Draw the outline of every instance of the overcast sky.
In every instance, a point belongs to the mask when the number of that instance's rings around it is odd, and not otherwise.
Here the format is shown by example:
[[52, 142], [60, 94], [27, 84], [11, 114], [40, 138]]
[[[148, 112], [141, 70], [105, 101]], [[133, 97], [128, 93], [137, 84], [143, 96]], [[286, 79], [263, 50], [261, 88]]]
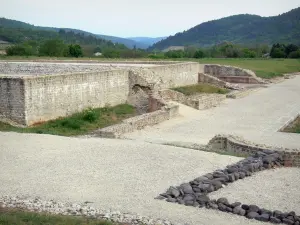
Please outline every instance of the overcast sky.
[[300, 0], [76, 0], [0, 0], [0, 17], [23, 21], [34, 25], [73, 28], [80, 29], [98, 34], [102, 34], [125, 37], [134, 36], [147, 36], [151, 37], [168, 36], [188, 29], [203, 22], [232, 15], [241, 14], [255, 14], [263, 16], [274, 16], [300, 6]]

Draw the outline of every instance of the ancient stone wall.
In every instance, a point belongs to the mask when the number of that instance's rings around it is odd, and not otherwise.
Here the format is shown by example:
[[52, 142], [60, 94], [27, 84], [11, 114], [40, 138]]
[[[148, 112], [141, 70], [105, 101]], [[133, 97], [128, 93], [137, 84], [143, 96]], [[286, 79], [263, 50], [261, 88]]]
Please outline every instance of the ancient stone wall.
[[122, 121], [122, 123], [111, 126], [97, 130], [92, 134], [95, 136], [99, 136], [109, 138], [118, 138], [122, 137], [123, 134], [131, 132], [142, 129], [147, 126], [151, 126], [162, 122], [170, 119], [178, 115], [178, 105], [167, 105], [161, 109], [153, 112], [148, 113], [127, 119]]
[[263, 81], [259, 78], [256, 75], [253, 71], [237, 67], [223, 65], [211, 64], [207, 64], [199, 67], [199, 72], [202, 73], [211, 75], [217, 77], [217, 78], [226, 82], [235, 83], [247, 83], [256, 84], [263, 83]]
[[25, 124], [26, 118], [25, 120], [26, 115], [25, 108], [24, 84], [24, 80], [22, 78], [14, 77], [10, 77], [0, 76], [0, 120], [11, 123], [12, 124]]
[[234, 153], [240, 155], [244, 155], [249, 156], [259, 151], [267, 151], [269, 150], [281, 153], [283, 153], [283, 162], [285, 166], [291, 166], [300, 167], [300, 149], [288, 149], [276, 148], [268, 146], [263, 146], [252, 143], [233, 136], [221, 135], [217, 135], [211, 140], [207, 146], [209, 148], [213, 150], [214, 151], [227, 152]]
[[226, 99], [226, 95], [218, 94], [200, 94], [189, 96], [187, 96], [182, 93], [173, 90], [167, 89], [159, 91], [159, 95], [160, 95], [162, 99], [175, 101], [189, 106], [199, 110], [202, 110], [214, 107], [218, 105], [224, 100]]

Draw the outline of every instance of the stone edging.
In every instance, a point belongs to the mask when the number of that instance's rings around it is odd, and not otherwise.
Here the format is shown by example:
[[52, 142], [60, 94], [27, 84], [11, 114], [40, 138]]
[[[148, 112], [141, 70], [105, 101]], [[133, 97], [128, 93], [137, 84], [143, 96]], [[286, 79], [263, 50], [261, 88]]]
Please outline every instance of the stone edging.
[[0, 207], [15, 208], [35, 212], [41, 212], [53, 214], [66, 215], [75, 216], [79, 216], [102, 220], [108, 220], [113, 222], [134, 224], [141, 225], [173, 225], [172, 223], [166, 220], [160, 219], [154, 219], [136, 214], [128, 213], [122, 213], [118, 211], [105, 210], [92, 207], [86, 203], [80, 204], [70, 203], [66, 203], [58, 202], [53, 200], [47, 201], [42, 200], [39, 198], [34, 198], [32, 199], [24, 197], [0, 196]]
[[97, 136], [109, 138], [118, 138], [122, 137], [123, 134], [131, 132], [142, 129], [147, 126], [154, 125], [170, 119], [178, 115], [178, 111], [179, 107], [178, 105], [171, 104], [167, 104], [169, 105], [164, 106], [159, 110], [152, 112], [133, 117], [122, 121], [122, 123], [114, 125], [97, 130], [92, 133], [92, 136]]
[[300, 217], [296, 215], [294, 211], [285, 213], [277, 210], [273, 211], [262, 208], [255, 205], [251, 205], [243, 204], [239, 202], [231, 203], [228, 202], [227, 198], [220, 198], [216, 200], [211, 200], [208, 195], [210, 193], [216, 191], [233, 182], [251, 175], [256, 172], [277, 167], [280, 167], [284, 165], [284, 153], [268, 150], [264, 150], [262, 151], [258, 151], [253, 155], [234, 164], [228, 166], [222, 170], [217, 170], [211, 173], [206, 174], [193, 180], [188, 183], [181, 184], [180, 186], [172, 187], [172, 186], [164, 193], [159, 195], [156, 199], [164, 200], [175, 203], [182, 204], [189, 206], [219, 210], [223, 212], [232, 213], [237, 215], [244, 216], [249, 219], [255, 219], [260, 221], [276, 223], [282, 223], [293, 225], [300, 225]]

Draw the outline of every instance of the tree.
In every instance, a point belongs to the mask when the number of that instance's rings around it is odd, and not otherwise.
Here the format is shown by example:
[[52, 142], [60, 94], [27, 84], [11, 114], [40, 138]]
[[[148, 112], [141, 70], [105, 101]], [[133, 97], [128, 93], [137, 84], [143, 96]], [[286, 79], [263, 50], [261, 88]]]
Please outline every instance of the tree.
[[300, 58], [300, 48], [299, 50], [291, 52], [288, 56], [288, 58]]
[[76, 44], [77, 45], [72, 45], [72, 44], [68, 46], [69, 50], [69, 56], [78, 58], [79, 57], [83, 56], [83, 53], [80, 45]]
[[247, 48], [246, 48], [244, 49], [243, 50], [243, 57], [246, 58], [255, 58], [256, 56], [256, 52], [251, 50]]
[[53, 40], [48, 40], [46, 41], [40, 46], [39, 55], [43, 56], [60, 57], [65, 56], [64, 54], [66, 51], [67, 47], [62, 40], [58, 39], [51, 39]]
[[290, 44], [286, 46], [285, 51], [285, 52], [287, 56], [292, 52], [296, 52], [299, 48], [298, 46], [293, 44]]
[[273, 58], [285, 58], [286, 56], [286, 48], [284, 44], [280, 44], [278, 43], [273, 45], [271, 50], [270, 55]]
[[199, 49], [199, 50], [196, 51], [193, 57], [196, 58], [203, 58], [205, 54], [204, 53], [203, 51]]
[[35, 55], [36, 53], [35, 49], [33, 49], [33, 47], [27, 43], [23, 43], [23, 44], [16, 45], [7, 47], [6, 50], [6, 54], [9, 56], [15, 56], [13, 55], [22, 56], [28, 56]]

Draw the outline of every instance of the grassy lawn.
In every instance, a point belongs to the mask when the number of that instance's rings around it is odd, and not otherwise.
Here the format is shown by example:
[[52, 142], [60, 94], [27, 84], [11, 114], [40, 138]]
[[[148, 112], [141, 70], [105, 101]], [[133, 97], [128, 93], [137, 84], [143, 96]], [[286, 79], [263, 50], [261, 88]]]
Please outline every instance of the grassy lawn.
[[0, 225], [117, 225], [107, 221], [96, 220], [79, 217], [52, 215], [44, 213], [38, 213], [21, 211], [21, 210], [1, 208], [0, 206]]
[[229, 90], [222, 88], [221, 88], [207, 84], [197, 84], [195, 85], [191, 85], [174, 88], [172, 89], [174, 90], [182, 93], [189, 96], [192, 95], [200, 93], [210, 93], [225, 94], [229, 92]]
[[205, 64], [218, 64], [235, 66], [247, 69], [249, 69], [255, 72], [258, 77], [269, 79], [278, 76], [280, 76], [285, 73], [300, 72], [300, 59], [227, 59], [223, 59], [211, 58], [209, 59], [205, 59], [197, 60], [197, 62]]
[[286, 127], [286, 128], [282, 131], [292, 133], [296, 133], [300, 134], [300, 115], [292, 124]]
[[134, 116], [136, 114], [133, 106], [124, 104], [113, 107], [107, 107], [103, 108], [93, 109], [86, 110], [82, 112], [74, 114], [68, 117], [58, 119], [35, 125], [31, 127], [24, 128], [20, 128], [16, 127], [0, 122], [0, 131], [12, 131], [26, 133], [32, 133], [49, 134], [66, 136], [70, 136], [86, 134], [94, 130], [115, 124], [120, 122], [124, 119]]

